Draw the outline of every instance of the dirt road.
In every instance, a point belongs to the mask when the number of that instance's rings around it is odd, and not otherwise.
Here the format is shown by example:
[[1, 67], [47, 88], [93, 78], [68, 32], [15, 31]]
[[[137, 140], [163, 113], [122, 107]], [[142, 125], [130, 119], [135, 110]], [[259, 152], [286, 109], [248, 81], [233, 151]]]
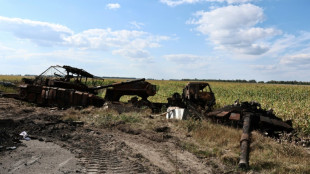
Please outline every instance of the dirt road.
[[[85, 125], [79, 122], [65, 122], [60, 119], [65, 111], [52, 108], [46, 108], [38, 107], [12, 99], [4, 98], [0, 98], [0, 173], [176, 173], [228, 173], [229, 169], [215, 159], [202, 159], [198, 158], [193, 154], [183, 149], [179, 145], [180, 138], [172, 132], [162, 131], [154, 132], [129, 130], [126, 124], [108, 129], [100, 129], [90, 125]], [[18, 134], [23, 131], [26, 131], [31, 139], [30, 141], [20, 140], [23, 138]], [[16, 149], [8, 150], [9, 147], [16, 147]]]

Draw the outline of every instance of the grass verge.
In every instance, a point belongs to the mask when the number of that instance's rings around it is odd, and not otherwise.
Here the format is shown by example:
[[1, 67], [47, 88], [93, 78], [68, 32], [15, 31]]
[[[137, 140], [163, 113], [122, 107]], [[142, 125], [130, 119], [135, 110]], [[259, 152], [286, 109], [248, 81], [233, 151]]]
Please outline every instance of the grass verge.
[[[205, 121], [185, 120], [187, 121], [182, 121], [176, 122], [176, 126], [186, 134], [190, 133], [196, 144], [187, 142], [183, 143], [182, 147], [200, 157], [218, 157], [224, 164], [231, 166], [237, 166], [239, 161], [240, 149], [239, 143], [241, 134], [241, 131], [230, 127], [219, 125]], [[310, 152], [301, 147], [286, 143], [280, 144], [273, 139], [264, 136], [254, 131], [252, 134], [252, 140], [250, 148], [251, 149], [250, 156], [250, 171], [264, 173], [310, 173], [310, 161], [308, 160], [310, 156]]]

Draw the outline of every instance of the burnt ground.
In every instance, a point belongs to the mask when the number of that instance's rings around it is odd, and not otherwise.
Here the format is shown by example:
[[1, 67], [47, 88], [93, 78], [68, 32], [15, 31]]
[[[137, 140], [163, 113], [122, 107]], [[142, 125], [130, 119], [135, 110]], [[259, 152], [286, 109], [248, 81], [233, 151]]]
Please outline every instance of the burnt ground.
[[[139, 129], [133, 129], [125, 123], [117, 126], [103, 129], [96, 128], [95, 126], [83, 124], [82, 122], [66, 122], [61, 119], [66, 111], [55, 108], [49, 108], [37, 107], [31, 104], [8, 98], [0, 98], [0, 173], [234, 173], [234, 170], [224, 165], [216, 159], [210, 158], [200, 158], [182, 148], [179, 144], [181, 136], [174, 132], [170, 132], [169, 128], [160, 128], [154, 131], [146, 131]], [[19, 135], [22, 131], [26, 131], [31, 139], [30, 141], [26, 141]]]

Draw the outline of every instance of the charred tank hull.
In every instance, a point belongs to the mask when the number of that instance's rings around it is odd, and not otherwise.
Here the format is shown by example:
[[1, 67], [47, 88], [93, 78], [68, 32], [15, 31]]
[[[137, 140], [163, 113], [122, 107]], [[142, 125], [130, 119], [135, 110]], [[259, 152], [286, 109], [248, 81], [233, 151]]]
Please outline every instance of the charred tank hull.
[[99, 107], [103, 105], [104, 101], [105, 100], [91, 93], [87, 92], [83, 92], [72, 89], [68, 89], [55, 87], [42, 86], [38, 85], [26, 84], [20, 86], [20, 91], [19, 98], [25, 101], [31, 102], [43, 106], [62, 107], [81, 106], [85, 107], [90, 105], [97, 106]]

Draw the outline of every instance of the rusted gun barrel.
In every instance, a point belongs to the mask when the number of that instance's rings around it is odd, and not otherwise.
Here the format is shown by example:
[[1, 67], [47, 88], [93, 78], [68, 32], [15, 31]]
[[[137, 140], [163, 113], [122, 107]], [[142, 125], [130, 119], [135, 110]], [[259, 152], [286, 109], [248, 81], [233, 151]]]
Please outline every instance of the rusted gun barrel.
[[249, 156], [250, 150], [251, 132], [251, 120], [252, 114], [250, 113], [246, 113], [244, 114], [243, 123], [243, 131], [241, 136], [240, 145], [241, 152], [239, 164], [239, 168], [248, 168], [249, 164]]
[[224, 124], [229, 124], [236, 126], [243, 125], [243, 130], [240, 142], [241, 156], [240, 154], [239, 168], [247, 168], [249, 165], [249, 159], [251, 135], [251, 130], [259, 130], [259, 132], [266, 132], [270, 136], [279, 132], [290, 132], [294, 130], [290, 120], [284, 121], [273, 113], [272, 110], [266, 110], [262, 109], [260, 104], [256, 102], [250, 101], [252, 102], [247, 102], [247, 101], [239, 103], [238, 99], [233, 105], [228, 105], [224, 107], [208, 113], [206, 114], [207, 118], [212, 118], [212, 120], [220, 120]]
[[99, 86], [91, 89], [95, 90], [98, 90], [106, 88], [113, 87], [125, 84], [136, 83], [136, 82], [145, 81], [145, 78], [141, 78], [143, 79], [139, 79], [128, 81], [118, 83], [114, 83], [109, 85]]

